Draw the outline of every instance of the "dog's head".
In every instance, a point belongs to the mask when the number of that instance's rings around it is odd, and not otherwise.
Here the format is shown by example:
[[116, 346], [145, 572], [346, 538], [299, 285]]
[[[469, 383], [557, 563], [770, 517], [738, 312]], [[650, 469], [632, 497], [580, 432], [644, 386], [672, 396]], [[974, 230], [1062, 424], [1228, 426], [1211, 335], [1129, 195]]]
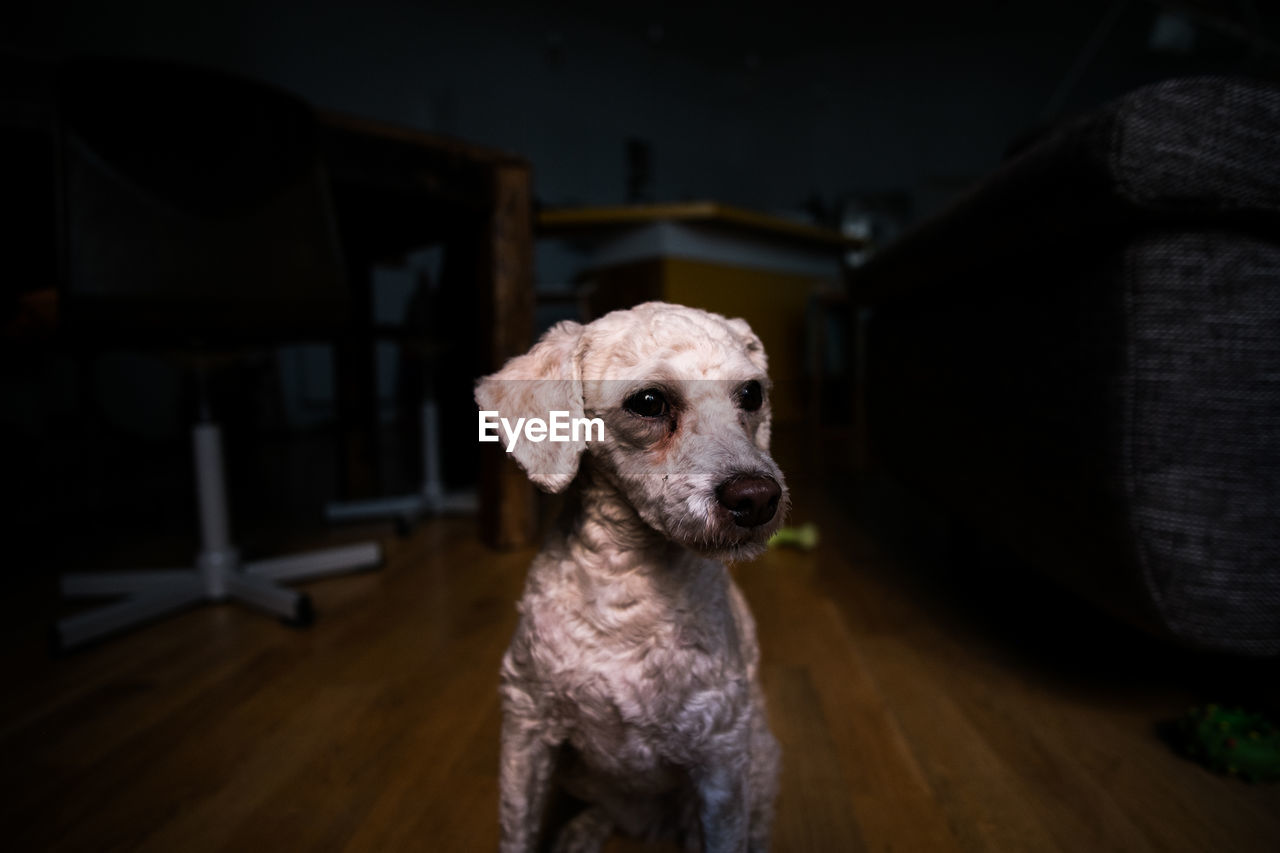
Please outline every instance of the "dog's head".
[[518, 434], [510, 452], [535, 483], [552, 493], [564, 490], [577, 476], [583, 456], [616, 488], [649, 526], [681, 545], [733, 559], [754, 557], [781, 523], [789, 502], [782, 474], [768, 453], [771, 423], [767, 361], [761, 342], [744, 321], [681, 306], [653, 302], [607, 315], [586, 326], [566, 321], [549, 330], [530, 352], [508, 362], [501, 371], [479, 381], [475, 397], [482, 410], [495, 411], [510, 424], [536, 417], [547, 423], [559, 411], [563, 441], [552, 441], [550, 433], [537, 442]]

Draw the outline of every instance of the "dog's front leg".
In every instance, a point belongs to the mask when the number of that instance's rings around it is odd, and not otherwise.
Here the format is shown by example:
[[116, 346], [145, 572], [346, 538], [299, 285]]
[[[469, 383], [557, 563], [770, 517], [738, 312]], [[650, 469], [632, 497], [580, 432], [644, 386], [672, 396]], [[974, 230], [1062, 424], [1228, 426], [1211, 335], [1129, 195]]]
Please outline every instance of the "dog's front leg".
[[721, 766], [709, 768], [695, 775], [694, 779], [700, 800], [700, 816], [704, 853], [745, 853], [748, 848], [749, 821], [747, 803], [747, 776], [741, 769]]
[[521, 713], [508, 701], [503, 720], [499, 781], [500, 793], [500, 850], [504, 853], [530, 853], [536, 849], [549, 792], [554, 765], [555, 749], [545, 739], [536, 719]]

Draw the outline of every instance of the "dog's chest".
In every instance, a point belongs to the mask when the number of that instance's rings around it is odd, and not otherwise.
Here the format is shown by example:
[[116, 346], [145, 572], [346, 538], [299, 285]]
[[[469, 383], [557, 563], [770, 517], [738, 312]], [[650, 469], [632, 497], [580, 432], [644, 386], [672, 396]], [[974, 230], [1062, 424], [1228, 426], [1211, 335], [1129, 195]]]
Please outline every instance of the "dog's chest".
[[641, 774], [672, 766], [689, 766], [713, 749], [716, 738], [735, 727], [737, 709], [743, 707], [745, 678], [725, 660], [709, 657], [703, 651], [652, 650], [643, 666], [630, 661], [613, 667], [605, 666], [582, 676], [576, 689], [561, 695], [559, 704], [568, 740], [598, 768], [618, 773]]
[[736, 631], [726, 607], [712, 607], [700, 613], [668, 614], [666, 618], [625, 621], [606, 633], [583, 626], [560, 644], [540, 648], [540, 686], [561, 738], [574, 746], [588, 763], [605, 772], [650, 777], [666, 768], [693, 764], [715, 748], [716, 740], [738, 726], [741, 709], [748, 705], [748, 679], [738, 646]]

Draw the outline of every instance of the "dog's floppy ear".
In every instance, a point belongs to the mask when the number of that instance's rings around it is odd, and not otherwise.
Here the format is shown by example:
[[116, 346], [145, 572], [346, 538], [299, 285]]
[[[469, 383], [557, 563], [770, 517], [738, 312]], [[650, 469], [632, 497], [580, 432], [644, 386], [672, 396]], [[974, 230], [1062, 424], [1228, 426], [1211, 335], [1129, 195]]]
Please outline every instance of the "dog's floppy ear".
[[[514, 428], [519, 419], [537, 418], [549, 423], [552, 412], [567, 412], [570, 420], [585, 417], [578, 351], [583, 325], [570, 321], [563, 321], [547, 331], [540, 340], [528, 353], [511, 359], [496, 373], [478, 380], [474, 398], [482, 411], [495, 411]], [[570, 441], [551, 441], [549, 436], [536, 443], [521, 433], [516, 440], [511, 454], [533, 482], [545, 490], [554, 493], [562, 492], [576, 476], [579, 459], [585, 448], [585, 439], [570, 432]], [[499, 426], [498, 435], [505, 447], [508, 442], [507, 433]]]

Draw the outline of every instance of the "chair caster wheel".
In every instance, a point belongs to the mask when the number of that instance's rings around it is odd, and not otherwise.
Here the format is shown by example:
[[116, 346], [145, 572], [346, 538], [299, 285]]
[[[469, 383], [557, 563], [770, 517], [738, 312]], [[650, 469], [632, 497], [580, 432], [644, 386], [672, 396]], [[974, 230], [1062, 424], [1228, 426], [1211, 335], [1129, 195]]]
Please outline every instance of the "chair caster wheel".
[[314, 607], [309, 595], [304, 594], [299, 596], [294, 613], [291, 617], [284, 618], [280, 621], [289, 626], [296, 628], [307, 628], [314, 624], [315, 618]]

